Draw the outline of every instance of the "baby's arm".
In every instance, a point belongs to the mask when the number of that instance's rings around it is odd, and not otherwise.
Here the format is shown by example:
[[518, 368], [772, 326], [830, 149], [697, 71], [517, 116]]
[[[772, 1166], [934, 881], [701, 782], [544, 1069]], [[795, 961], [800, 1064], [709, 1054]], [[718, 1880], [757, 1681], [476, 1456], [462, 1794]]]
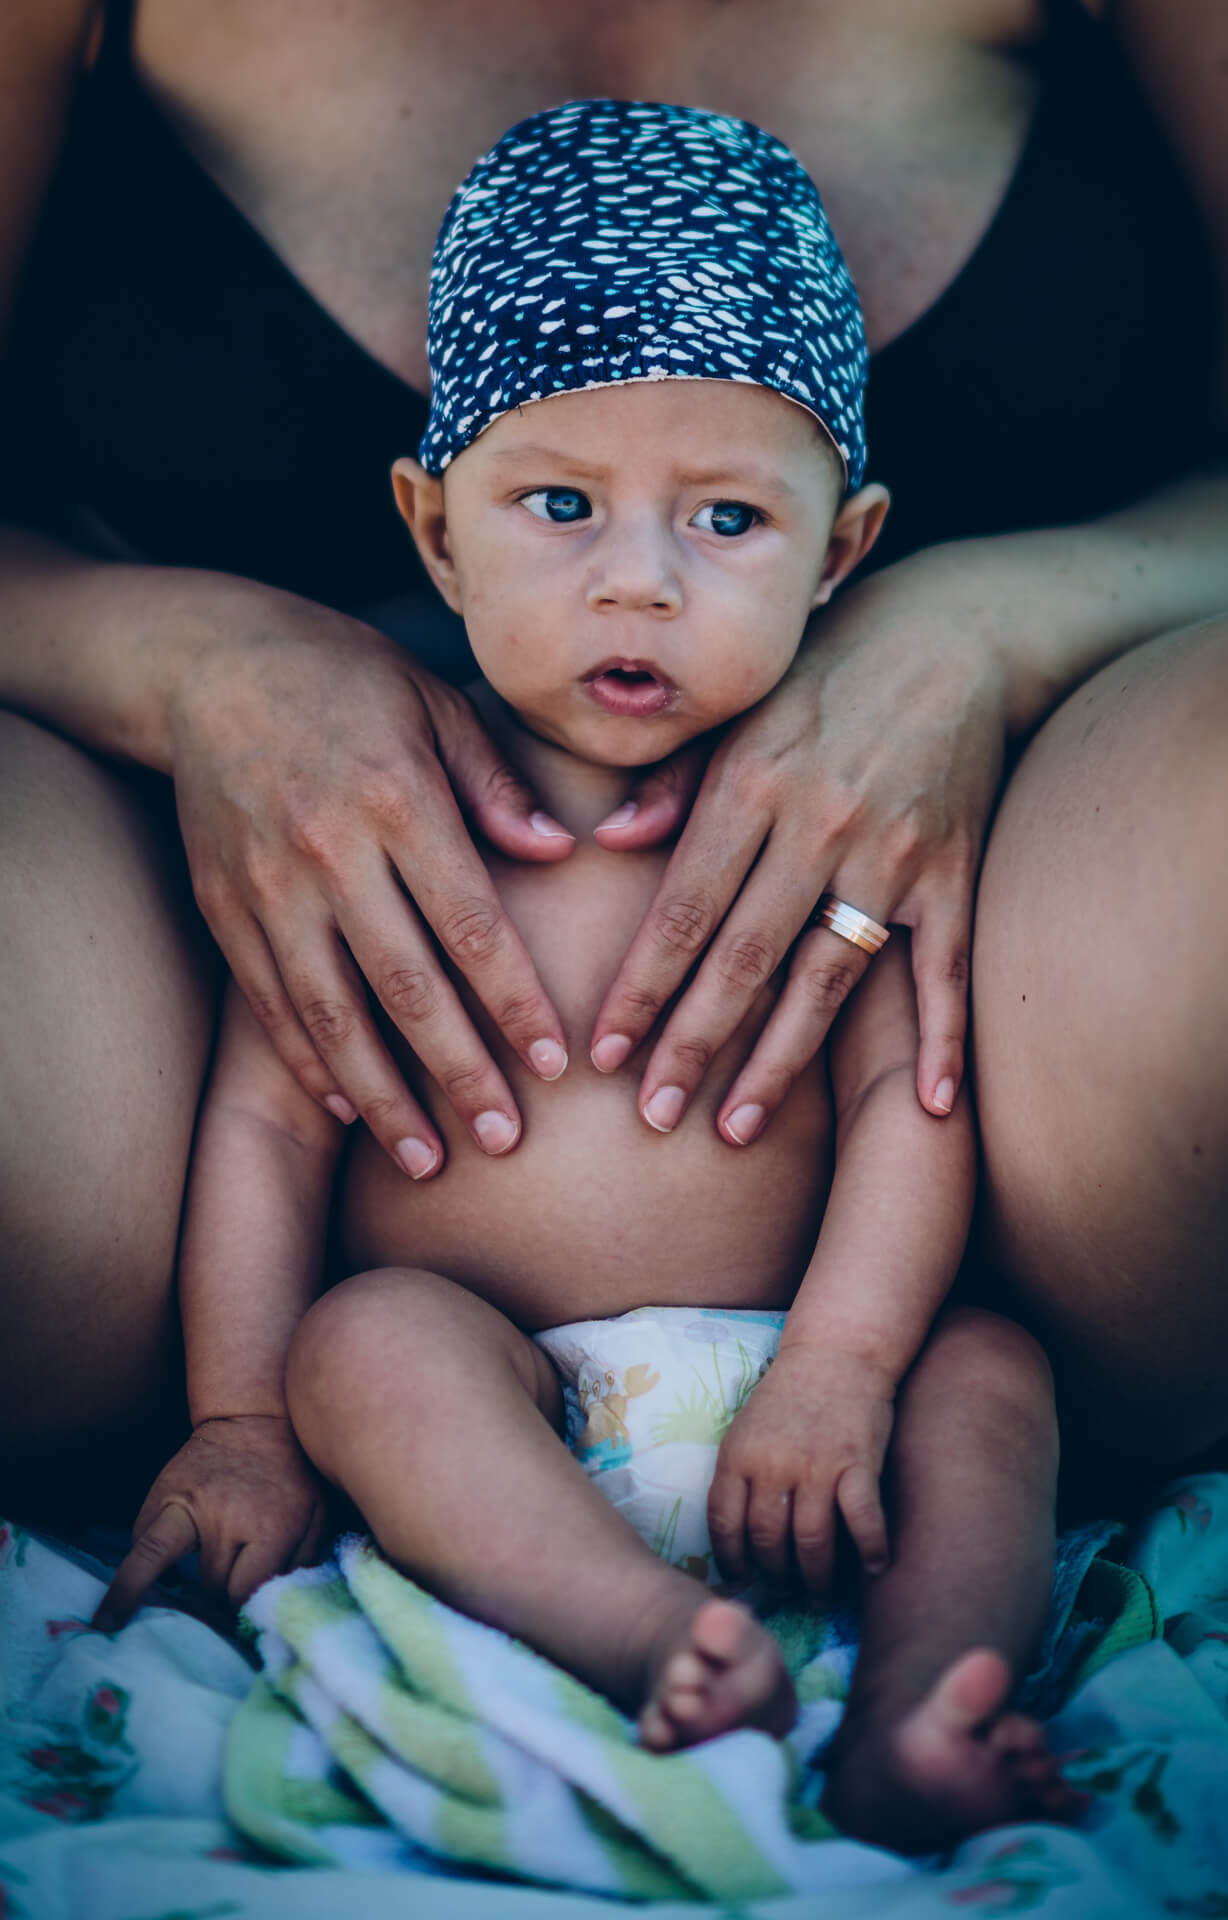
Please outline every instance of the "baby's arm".
[[173, 1562], [199, 1546], [202, 1581], [238, 1605], [265, 1577], [308, 1557], [322, 1534], [324, 1512], [321, 1486], [294, 1439], [284, 1395], [285, 1360], [295, 1329], [320, 1288], [331, 1186], [343, 1132], [288, 1073], [233, 983], [228, 990], [216, 1055], [196, 1135], [178, 1270], [192, 1435], [159, 1476], [136, 1519], [132, 1545], [98, 1611], [96, 1622], [111, 1629], [124, 1623], [154, 1580]]
[[709, 1519], [717, 1561], [728, 1578], [744, 1578], [756, 1568], [781, 1584], [798, 1572], [811, 1592], [830, 1584], [839, 1513], [871, 1573], [885, 1567], [889, 1547], [878, 1482], [893, 1421], [895, 1392], [919, 1351], [959, 1266], [971, 1218], [976, 1164], [971, 1109], [963, 1092], [947, 1120], [927, 1115], [915, 1098], [917, 1026], [906, 936], [897, 935], [875, 961], [831, 1036], [830, 1059], [837, 1123], [835, 1173], [816, 1248], [786, 1322], [776, 1360], [725, 1436], [710, 1496]]

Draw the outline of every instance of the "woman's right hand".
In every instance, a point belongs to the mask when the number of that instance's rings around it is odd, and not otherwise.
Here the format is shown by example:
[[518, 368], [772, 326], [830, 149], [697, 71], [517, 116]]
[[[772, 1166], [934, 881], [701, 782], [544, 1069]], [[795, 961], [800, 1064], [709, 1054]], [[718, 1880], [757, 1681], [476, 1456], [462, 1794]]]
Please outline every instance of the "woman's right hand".
[[444, 1141], [402, 1079], [376, 1029], [364, 980], [485, 1153], [501, 1154], [517, 1143], [521, 1121], [510, 1089], [462, 1006], [434, 943], [471, 986], [526, 1066], [544, 1080], [556, 1078], [566, 1064], [564, 1032], [524, 945], [498, 900], [460, 809], [500, 851], [518, 859], [556, 861], [572, 851], [573, 837], [537, 809], [533, 794], [494, 748], [468, 700], [379, 633], [359, 621], [286, 595], [253, 588], [250, 617], [193, 652], [167, 705], [169, 752], [182, 832], [198, 903], [237, 982], [283, 1060], [312, 1095], [342, 1120], [361, 1116], [393, 1159], [416, 1179], [443, 1166]]

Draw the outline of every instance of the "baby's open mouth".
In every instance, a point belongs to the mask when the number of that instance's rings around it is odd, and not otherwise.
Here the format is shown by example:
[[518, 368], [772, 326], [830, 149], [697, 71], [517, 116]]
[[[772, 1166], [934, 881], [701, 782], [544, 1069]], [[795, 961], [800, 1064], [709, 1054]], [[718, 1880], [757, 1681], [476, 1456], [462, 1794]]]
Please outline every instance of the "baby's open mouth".
[[631, 660], [620, 660], [606, 663], [584, 679], [586, 692], [607, 712], [634, 717], [650, 716], [662, 711], [675, 701], [677, 690], [669, 680], [648, 663]]

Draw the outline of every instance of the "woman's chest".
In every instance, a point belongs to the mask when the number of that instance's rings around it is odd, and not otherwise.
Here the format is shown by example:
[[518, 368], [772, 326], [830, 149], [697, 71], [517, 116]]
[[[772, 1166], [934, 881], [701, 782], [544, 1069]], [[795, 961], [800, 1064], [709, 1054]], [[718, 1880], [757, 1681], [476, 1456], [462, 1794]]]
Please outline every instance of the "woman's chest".
[[324, 308], [362, 345], [402, 378], [424, 389], [426, 287], [435, 232], [451, 193], [474, 160], [514, 121], [565, 99], [595, 95], [671, 99], [761, 122], [792, 146], [820, 186], [861, 292], [873, 347], [908, 326], [948, 285], [995, 214], [1025, 138], [1035, 85], [1020, 52], [1042, 27], [1042, 0], [689, 0], [621, 0], [618, 5], [532, 0], [512, 8], [485, 0], [392, 4], [392, 0], [250, 0], [241, 8], [189, 9], [182, 0], [140, 0], [132, 50], [139, 75], [197, 158]]

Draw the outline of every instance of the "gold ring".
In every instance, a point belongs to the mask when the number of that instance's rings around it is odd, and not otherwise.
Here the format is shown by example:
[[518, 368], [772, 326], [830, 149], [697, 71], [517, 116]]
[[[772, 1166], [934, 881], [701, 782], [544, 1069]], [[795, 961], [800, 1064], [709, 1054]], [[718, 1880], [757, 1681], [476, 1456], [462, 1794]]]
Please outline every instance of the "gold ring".
[[808, 925], [823, 926], [839, 936], [872, 955], [878, 953], [889, 938], [889, 929], [829, 892], [821, 897]]

